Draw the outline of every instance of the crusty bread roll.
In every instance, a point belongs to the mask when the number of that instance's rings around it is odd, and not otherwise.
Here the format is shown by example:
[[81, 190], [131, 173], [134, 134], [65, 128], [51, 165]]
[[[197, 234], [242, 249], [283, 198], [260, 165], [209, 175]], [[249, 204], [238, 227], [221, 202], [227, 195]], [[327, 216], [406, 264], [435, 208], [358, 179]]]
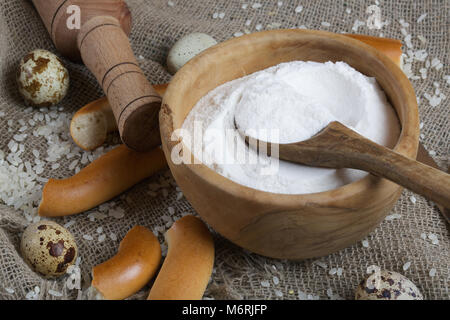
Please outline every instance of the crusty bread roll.
[[[118, 130], [117, 123], [109, 103], [106, 97], [103, 97], [88, 104], [80, 109], [73, 117], [70, 126], [70, 133], [75, 143], [81, 148], [85, 150], [93, 150], [99, 147], [105, 142], [108, 133]], [[167, 87], [167, 84], [162, 84], [153, 86], [159, 95], [163, 96]]]
[[373, 47], [383, 53], [387, 56], [395, 63], [401, 68], [402, 66], [402, 42], [399, 40], [387, 38], [374, 37], [370, 36], [355, 34], [346, 34], [346, 36], [359, 40]]
[[77, 174], [69, 178], [61, 180], [50, 179], [44, 187], [42, 195], [42, 199], [38, 211], [40, 216], [52, 217], [65, 216], [80, 213], [95, 207], [113, 198], [131, 187], [142, 180], [148, 177], [167, 166], [166, 160], [163, 151], [158, 147], [149, 152], [141, 153], [131, 150], [122, 144], [94, 161], [83, 169]]
[[111, 108], [106, 97], [104, 97], [90, 103], [78, 111], [73, 117], [70, 126], [70, 132], [74, 142], [84, 150], [93, 150], [100, 146], [105, 142], [108, 133], [112, 132], [117, 130], [117, 125]]
[[92, 287], [96, 289], [104, 299], [111, 300], [121, 300], [129, 297], [137, 292], [145, 286], [155, 274], [160, 264], [161, 258], [161, 248], [158, 240], [154, 234], [146, 228], [141, 226], [134, 226], [121, 241], [117, 254], [106, 262], [96, 266], [92, 270]]
[[168, 254], [158, 275], [150, 291], [148, 298], [150, 300], [199, 300], [202, 298], [212, 273], [214, 261], [214, 243], [211, 234], [203, 222], [199, 219], [193, 216], [186, 216], [175, 222], [165, 235], [165, 238], [168, 245]]

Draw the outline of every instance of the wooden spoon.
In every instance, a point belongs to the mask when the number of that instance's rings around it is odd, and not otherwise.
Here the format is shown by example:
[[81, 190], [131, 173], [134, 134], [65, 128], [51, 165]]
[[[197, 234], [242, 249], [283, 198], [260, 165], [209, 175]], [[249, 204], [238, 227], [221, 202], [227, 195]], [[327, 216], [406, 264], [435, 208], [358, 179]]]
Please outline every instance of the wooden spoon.
[[[373, 142], [360, 135], [339, 122], [331, 122], [327, 127], [311, 138], [305, 141], [288, 144], [269, 143], [256, 140], [256, 147], [267, 146], [268, 156], [272, 150], [279, 150], [279, 159], [311, 166], [331, 168], [350, 168], [362, 170], [390, 180], [410, 190], [450, 209], [450, 175], [397, 153], [390, 149]], [[248, 144], [250, 139], [245, 137]], [[239, 132], [243, 133], [237, 128]]]

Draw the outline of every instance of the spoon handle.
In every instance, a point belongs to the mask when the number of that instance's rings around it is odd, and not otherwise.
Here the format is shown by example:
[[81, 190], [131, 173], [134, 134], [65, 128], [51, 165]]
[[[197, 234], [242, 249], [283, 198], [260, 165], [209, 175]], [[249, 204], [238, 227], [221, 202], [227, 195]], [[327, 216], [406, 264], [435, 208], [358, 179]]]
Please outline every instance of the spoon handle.
[[446, 173], [399, 154], [386, 147], [377, 144], [367, 139], [338, 122], [332, 122], [320, 133], [306, 141], [290, 144], [279, 145], [279, 159], [315, 166], [334, 168], [350, 168], [362, 170], [390, 180], [412, 191], [438, 203], [450, 209], [450, 175]]

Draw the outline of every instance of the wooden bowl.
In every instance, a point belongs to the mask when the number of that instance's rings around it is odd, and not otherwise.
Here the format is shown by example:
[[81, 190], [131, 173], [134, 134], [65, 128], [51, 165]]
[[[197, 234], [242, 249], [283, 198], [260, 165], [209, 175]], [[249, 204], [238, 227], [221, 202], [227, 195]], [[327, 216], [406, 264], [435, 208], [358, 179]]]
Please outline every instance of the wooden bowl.
[[[326, 255], [346, 247], [362, 239], [379, 225], [397, 201], [402, 191], [401, 187], [391, 182], [371, 175], [352, 183], [330, 191], [312, 194], [288, 195], [265, 192], [245, 187], [225, 178], [202, 164], [174, 164], [171, 157], [172, 152], [179, 152], [180, 141], [171, 141], [173, 131], [181, 127], [187, 115], [200, 98], [216, 87], [226, 82], [284, 62], [299, 60], [323, 62], [330, 61], [344, 61], [362, 73], [377, 79], [398, 114], [402, 127], [401, 133], [394, 151], [415, 159], [418, 147], [419, 126], [417, 102], [413, 88], [403, 73], [389, 58], [362, 42], [340, 35], [326, 32], [299, 30], [278, 30], [256, 33], [226, 41], [205, 51], [185, 65], [175, 76], [167, 89], [160, 114], [160, 124], [163, 148], [173, 175], [186, 197], [201, 217], [219, 233], [234, 243], [250, 251], [269, 257], [296, 260]], [[191, 158], [190, 149], [184, 148], [182, 152], [188, 152]]]

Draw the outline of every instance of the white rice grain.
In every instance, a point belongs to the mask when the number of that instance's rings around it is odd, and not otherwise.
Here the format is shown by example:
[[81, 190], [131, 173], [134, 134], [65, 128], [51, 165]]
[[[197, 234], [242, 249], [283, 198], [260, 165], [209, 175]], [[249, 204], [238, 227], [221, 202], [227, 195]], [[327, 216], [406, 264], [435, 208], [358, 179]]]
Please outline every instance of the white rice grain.
[[77, 158], [76, 160], [72, 161], [69, 166], [68, 168], [70, 171], [74, 170], [77, 165], [79, 161]]
[[321, 261], [317, 261], [319, 260], [315, 261], [312, 263], [324, 269], [327, 269], [327, 264]]
[[295, 8], [295, 13], [301, 13], [303, 10], [303, 6], [300, 5]]
[[428, 13], [426, 13], [422, 14], [417, 20], [417, 23], [420, 23], [421, 22], [426, 18], [427, 14]]
[[411, 266], [411, 262], [409, 261], [405, 263], [402, 268], [403, 268], [403, 271], [407, 271], [410, 267]]
[[394, 214], [386, 216], [385, 221], [390, 221], [401, 218], [402, 216], [399, 214]]
[[74, 220], [72, 220], [70, 221], [65, 224], [64, 225], [63, 227], [67, 229], [76, 224], [76, 221]]
[[62, 297], [63, 295], [62, 293], [54, 290], [49, 289], [51, 290], [48, 290], [48, 294], [55, 297]]
[[88, 241], [92, 241], [93, 239], [94, 238], [90, 235], [85, 234], [85, 235], [82, 236], [82, 238]]

